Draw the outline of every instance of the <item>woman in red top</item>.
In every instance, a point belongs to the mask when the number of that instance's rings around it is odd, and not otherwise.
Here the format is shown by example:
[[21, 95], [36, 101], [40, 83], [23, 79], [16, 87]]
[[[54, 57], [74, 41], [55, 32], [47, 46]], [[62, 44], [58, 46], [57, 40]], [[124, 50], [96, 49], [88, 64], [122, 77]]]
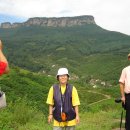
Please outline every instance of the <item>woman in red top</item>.
[[[2, 51], [2, 42], [0, 39], [0, 76], [4, 74], [9, 72], [9, 69], [8, 62]], [[0, 91], [0, 108], [7, 106], [6, 105], [6, 101], [5, 94]], [[2, 97], [2, 95], [3, 95], [3, 96]]]
[[2, 41], [0, 39], [0, 77], [3, 73], [4, 74], [9, 72], [9, 67], [8, 62], [2, 51]]

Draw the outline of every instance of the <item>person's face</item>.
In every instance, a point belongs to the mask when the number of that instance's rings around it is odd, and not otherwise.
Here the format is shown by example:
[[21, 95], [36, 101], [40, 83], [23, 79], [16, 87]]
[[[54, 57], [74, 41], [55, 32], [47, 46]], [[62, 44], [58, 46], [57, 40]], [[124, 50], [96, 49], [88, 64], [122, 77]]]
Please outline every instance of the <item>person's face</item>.
[[67, 84], [68, 78], [69, 77], [65, 74], [66, 75], [61, 75], [59, 76], [59, 80], [60, 84]]

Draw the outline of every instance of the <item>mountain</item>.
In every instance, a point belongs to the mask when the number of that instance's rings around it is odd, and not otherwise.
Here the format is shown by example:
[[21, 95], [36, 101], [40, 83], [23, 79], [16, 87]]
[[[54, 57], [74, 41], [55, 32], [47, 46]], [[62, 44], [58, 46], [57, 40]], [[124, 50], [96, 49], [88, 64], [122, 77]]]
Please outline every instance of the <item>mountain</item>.
[[[130, 63], [127, 60], [127, 55], [130, 50], [130, 36], [116, 32], [105, 30], [92, 22], [81, 25], [75, 24], [77, 25], [69, 26], [72, 24], [68, 24], [65, 26], [43, 26], [39, 25], [21, 26], [5, 28], [0, 28], [0, 37], [4, 44], [4, 51], [9, 61], [10, 67], [11, 69], [9, 74], [0, 77], [0, 88], [6, 93], [7, 107], [0, 110], [0, 129], [3, 130], [39, 130], [51, 130], [53, 126], [47, 124], [48, 107], [45, 103], [50, 86], [56, 82], [55, 76], [59, 67], [66, 67], [69, 69], [70, 77], [70, 83], [77, 87], [81, 103], [80, 108], [80, 114], [81, 122], [76, 129], [81, 130], [87, 129], [92, 130], [106, 130], [115, 129], [119, 126], [120, 112], [122, 108], [121, 104], [115, 106], [114, 99], [120, 96], [118, 81], [122, 68]], [[91, 85], [97, 87], [96, 89], [91, 87]], [[27, 70], [20, 68], [26, 68]]]
[[[130, 36], [117, 32], [106, 30], [102, 28], [96, 24], [93, 17], [88, 16], [76, 16], [78, 17], [62, 18], [56, 18], [55, 24], [62, 19], [69, 19], [75, 23], [74, 21], [84, 21], [87, 19], [91, 18], [91, 22], [79, 22], [83, 25], [76, 24], [78, 23], [72, 25], [71, 22], [66, 23], [66, 26], [44, 26], [36, 24], [30, 24], [27, 27], [26, 25], [13, 28], [0, 28], [0, 37], [4, 42], [5, 48], [5, 52], [7, 56], [10, 63], [11, 64], [34, 71], [40, 73], [44, 73], [47, 75], [51, 75], [55, 76], [56, 72], [59, 67], [68, 67], [71, 74], [71, 78], [76, 80], [79, 79], [85, 82], [89, 83], [93, 79], [100, 81], [110, 82], [115, 84], [118, 83], [118, 79], [120, 74], [123, 67], [129, 64], [127, 61], [127, 55], [130, 50]], [[26, 23], [31, 23], [31, 21], [36, 21], [33, 19], [39, 19], [37, 18], [30, 18]], [[55, 18], [39, 18], [40, 19], [48, 19], [48, 21]]]
[[94, 18], [93, 16], [89, 16], [85, 15], [85, 16], [68, 17], [63, 17], [59, 18], [53, 17], [55, 18], [47, 18], [45, 17], [41, 18], [37, 17], [35, 18], [31, 18], [25, 22], [21, 23], [14, 23], [12, 24], [9, 22], [2, 23], [0, 27], [3, 28], [14, 28], [24, 26], [30, 26], [34, 25], [50, 27], [64, 27], [68, 26], [81, 25], [91, 24], [95, 24]]

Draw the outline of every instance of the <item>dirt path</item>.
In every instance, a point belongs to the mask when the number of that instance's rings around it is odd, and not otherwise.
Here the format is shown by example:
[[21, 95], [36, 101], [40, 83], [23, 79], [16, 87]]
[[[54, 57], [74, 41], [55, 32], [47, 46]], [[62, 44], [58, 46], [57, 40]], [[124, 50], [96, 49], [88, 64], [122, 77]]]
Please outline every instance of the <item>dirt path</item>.
[[90, 90], [87, 92], [99, 94], [105, 96], [103, 97], [107, 97], [106, 98], [92, 103], [87, 106], [90, 106], [96, 104], [105, 100], [111, 99], [111, 97], [112, 96], [108, 95], [102, 93], [96, 92]]
[[[111, 96], [109, 95], [104, 94], [99, 92], [95, 92], [90, 90], [87, 92], [93, 93], [100, 94], [104, 96], [105, 98], [106, 96], [106, 98], [92, 103], [87, 106], [90, 106], [96, 104], [105, 100], [107, 100], [111, 99]], [[115, 128], [111, 130], [125, 130], [125, 128], [120, 128], [122, 129], [118, 128]], [[120, 119], [118, 119], [114, 121], [119, 122], [120, 122]], [[123, 118], [122, 123], [125, 123], [125, 120]]]

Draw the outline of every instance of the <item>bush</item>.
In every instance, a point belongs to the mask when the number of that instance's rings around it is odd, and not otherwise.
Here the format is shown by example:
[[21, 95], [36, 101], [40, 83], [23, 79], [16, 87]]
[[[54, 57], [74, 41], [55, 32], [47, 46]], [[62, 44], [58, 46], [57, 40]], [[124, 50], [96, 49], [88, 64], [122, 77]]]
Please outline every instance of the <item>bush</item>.
[[37, 109], [33, 107], [28, 105], [26, 99], [20, 99], [18, 100], [14, 103], [10, 103], [6, 108], [1, 110], [0, 113], [1, 117], [0, 115], [0, 130], [46, 130], [44, 129], [50, 130], [51, 128], [52, 127], [47, 124], [47, 118], [42, 112], [37, 110]]

